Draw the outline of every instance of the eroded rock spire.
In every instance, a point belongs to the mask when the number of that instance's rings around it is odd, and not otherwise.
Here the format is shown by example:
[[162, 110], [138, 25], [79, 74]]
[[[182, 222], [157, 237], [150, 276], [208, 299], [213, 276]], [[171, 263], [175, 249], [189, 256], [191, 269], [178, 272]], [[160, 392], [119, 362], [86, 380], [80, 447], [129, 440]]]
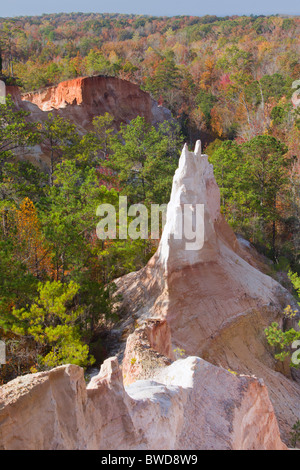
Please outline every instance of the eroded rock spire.
[[184, 145], [179, 161], [178, 167], [174, 175], [171, 195], [167, 210], [166, 222], [158, 251], [159, 255], [159, 262], [163, 264], [165, 270], [169, 272], [183, 267], [214, 259], [218, 251], [214, 225], [220, 216], [220, 193], [213, 172], [213, 167], [208, 161], [208, 156], [201, 153], [201, 141], [197, 140], [194, 152], [189, 151], [187, 144]]

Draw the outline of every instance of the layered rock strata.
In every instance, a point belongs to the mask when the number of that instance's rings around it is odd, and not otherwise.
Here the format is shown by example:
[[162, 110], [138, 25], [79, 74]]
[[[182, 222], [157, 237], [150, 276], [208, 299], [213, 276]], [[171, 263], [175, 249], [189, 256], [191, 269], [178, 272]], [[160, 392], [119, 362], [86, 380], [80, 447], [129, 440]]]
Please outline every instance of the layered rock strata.
[[266, 388], [261, 381], [250, 377], [238, 377], [223, 369], [214, 366], [196, 357], [188, 357], [162, 369], [150, 380], [139, 380], [124, 389], [120, 365], [115, 357], [105, 361], [98, 375], [86, 386], [82, 369], [75, 365], [62, 366], [47, 372], [38, 373], [18, 378], [0, 388], [0, 449], [5, 450], [115, 450], [222, 449], [226, 450], [245, 449], [257, 449], [282, 450], [286, 449], [280, 438], [277, 422]]
[[[127, 124], [138, 116], [144, 117], [147, 122], [155, 126], [163, 122], [172, 120], [171, 112], [157, 103], [147, 92], [142, 91], [138, 85], [116, 77], [98, 76], [82, 77], [62, 82], [55, 86], [45, 88], [34, 92], [21, 94], [19, 88], [15, 86], [6, 86], [6, 92], [11, 95], [16, 107], [29, 112], [28, 121], [41, 122], [47, 120], [49, 113], [65, 118], [75, 124], [78, 131], [82, 135], [93, 129], [92, 122], [94, 118], [107, 112], [114, 117], [113, 126], [118, 131], [121, 124]], [[24, 158], [47, 169], [49, 162], [49, 151], [44, 145], [38, 146], [29, 149], [27, 153], [18, 155], [18, 159]]]

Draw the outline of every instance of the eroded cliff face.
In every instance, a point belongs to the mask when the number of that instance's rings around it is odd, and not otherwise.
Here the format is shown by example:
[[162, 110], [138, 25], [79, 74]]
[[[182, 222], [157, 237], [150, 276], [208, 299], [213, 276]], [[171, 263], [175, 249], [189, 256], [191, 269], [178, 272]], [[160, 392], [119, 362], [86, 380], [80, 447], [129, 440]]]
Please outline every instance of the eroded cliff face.
[[[158, 250], [146, 267], [138, 272], [132, 273], [116, 281], [118, 293], [124, 297], [119, 311], [126, 312], [119, 327], [120, 337], [132, 332], [133, 324], [149, 318], [167, 321], [171, 332], [172, 348], [183, 350], [186, 355], [197, 355], [216, 365], [233, 370], [241, 374], [248, 374], [263, 378], [268, 387], [283, 437], [288, 442], [291, 427], [300, 416], [299, 402], [300, 398], [300, 385], [292, 379], [290, 373], [286, 376], [280, 370], [265, 339], [264, 330], [273, 321], [283, 322], [283, 310], [287, 304], [294, 305], [294, 300], [284, 288], [273, 279], [260, 271], [257, 262], [238, 240], [220, 213], [220, 194], [214, 178], [212, 165], [208, 161], [208, 157], [201, 154], [201, 144], [197, 143], [195, 151], [191, 152], [184, 146], [174, 178], [171, 198], [168, 206], [167, 219]], [[192, 241], [183, 235], [180, 240], [173, 236], [181, 222], [185, 205], [194, 206], [204, 204], [200, 228], [203, 232], [203, 242], [191, 250], [186, 250], [186, 244]]]
[[62, 82], [55, 86], [49, 87], [36, 92], [21, 94], [21, 98], [24, 107], [28, 107], [28, 103], [35, 105], [42, 111], [46, 113], [52, 112], [73, 121], [80, 131], [84, 132], [91, 129], [92, 119], [96, 116], [102, 115], [107, 112], [114, 116], [115, 122], [115, 126], [119, 127], [121, 123], [128, 123], [138, 115], [144, 117], [146, 121], [152, 124], [156, 124], [172, 118], [169, 110], [160, 106], [153, 100], [149, 94], [141, 90], [139, 86], [128, 81], [114, 77], [98, 76], [93, 77], [82, 77]]
[[111, 358], [105, 361], [99, 373], [86, 387], [82, 369], [75, 365], [62, 366], [49, 371], [18, 378], [0, 388], [0, 450], [54, 450], [61, 449], [76, 450], [80, 449], [109, 450], [156, 450], [181, 449], [185, 450], [210, 449], [236, 450], [241, 449], [285, 450], [286, 446], [281, 441], [275, 415], [265, 386], [261, 381], [250, 377], [238, 377], [225, 370], [214, 366], [196, 357], [189, 357], [157, 370], [157, 374], [149, 380], [138, 380], [127, 387], [123, 385], [121, 369], [116, 358]]
[[[65, 81], [55, 86], [49, 87], [35, 92], [22, 94], [17, 86], [8, 86], [6, 92], [11, 95], [18, 109], [23, 109], [29, 113], [28, 120], [34, 122], [42, 122], [46, 120], [50, 111], [54, 116], [59, 115], [75, 124], [78, 131], [82, 135], [93, 129], [92, 122], [93, 118], [107, 112], [114, 117], [113, 125], [117, 131], [120, 127], [121, 123], [126, 124], [138, 116], [144, 117], [149, 124], [156, 125], [172, 118], [171, 113], [168, 109], [161, 106], [147, 93], [141, 90], [138, 85], [115, 77], [97, 76], [93, 77], [83, 77]], [[44, 146], [37, 145], [29, 150], [24, 157], [20, 154], [20, 158], [25, 158], [33, 163], [37, 163], [46, 169], [49, 163], [49, 150]]]

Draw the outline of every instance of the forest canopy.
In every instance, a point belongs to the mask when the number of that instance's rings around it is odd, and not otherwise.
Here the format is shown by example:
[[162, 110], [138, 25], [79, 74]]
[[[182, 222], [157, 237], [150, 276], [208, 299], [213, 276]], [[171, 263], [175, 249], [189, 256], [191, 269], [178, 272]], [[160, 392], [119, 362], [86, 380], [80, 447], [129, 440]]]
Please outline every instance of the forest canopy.
[[[300, 77], [299, 49], [300, 17], [263, 16], [199, 17], [186, 16], [160, 17], [138, 15], [70, 13], [0, 19], [0, 74], [7, 84], [17, 83], [23, 92], [40, 89], [78, 76], [101, 75], [114, 76], [136, 83], [159, 103], [172, 111], [173, 121], [154, 127], [139, 116], [116, 131], [112, 116], [107, 113], [94, 119], [92, 129], [83, 137], [70, 121], [50, 114], [44, 124], [29, 122], [25, 112], [16, 110], [10, 97], [0, 109], [0, 332], [7, 344], [9, 361], [1, 370], [0, 383], [32, 370], [40, 370], [68, 361], [86, 367], [102, 360], [106, 356], [101, 334], [116, 320], [114, 279], [144, 266], [157, 248], [157, 242], [150, 240], [99, 240], [96, 236], [96, 208], [101, 202], [117, 205], [119, 194], [127, 195], [129, 203], [159, 204], [168, 203], [173, 176], [183, 142], [192, 147], [200, 137], [214, 169], [221, 196], [221, 211], [232, 227], [272, 261], [271, 272], [300, 273], [300, 114], [293, 98], [298, 91], [293, 86]], [[48, 172], [15, 156], [40, 143], [52, 154]]]

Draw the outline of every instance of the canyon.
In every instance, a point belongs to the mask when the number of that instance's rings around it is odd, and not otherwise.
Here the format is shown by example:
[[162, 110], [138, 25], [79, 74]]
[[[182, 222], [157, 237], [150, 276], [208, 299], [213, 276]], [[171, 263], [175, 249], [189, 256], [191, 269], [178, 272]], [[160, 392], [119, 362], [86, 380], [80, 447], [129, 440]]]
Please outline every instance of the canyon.
[[22, 93], [17, 86], [6, 86], [6, 94], [10, 95], [18, 108], [28, 111], [31, 115], [31, 119], [42, 120], [46, 119], [49, 112], [68, 119], [75, 124], [83, 134], [92, 127], [92, 119], [107, 112], [113, 115], [115, 127], [119, 127], [121, 123], [127, 124], [138, 115], [144, 117], [146, 121], [154, 125], [171, 119], [171, 113], [168, 109], [161, 106], [151, 97], [149, 93], [145, 92], [137, 85], [128, 81], [114, 77], [98, 76], [88, 76], [69, 80], [62, 82], [57, 85], [29, 93]]
[[117, 127], [122, 123], [128, 123], [138, 115], [144, 117], [150, 124], [156, 124], [172, 117], [168, 109], [158, 105], [156, 101], [152, 99], [149, 94], [141, 90], [139, 86], [126, 80], [120, 79], [115, 77], [99, 76], [92, 76], [78, 78], [62, 82], [55, 86], [46, 88], [35, 92], [22, 94], [21, 99], [25, 107], [30, 103], [37, 106], [42, 112], [52, 112], [68, 119], [75, 123], [78, 128], [83, 132], [90, 129], [93, 117], [103, 114], [107, 112], [114, 116], [114, 122]]
[[[21, 93], [17, 86], [6, 86], [6, 94], [11, 96], [17, 109], [21, 109], [29, 113], [27, 120], [33, 122], [44, 122], [48, 117], [50, 113], [54, 116], [59, 116], [70, 121], [81, 135], [93, 129], [92, 119], [107, 112], [114, 117], [113, 126], [118, 131], [121, 124], [127, 124], [138, 116], [144, 117], [147, 122], [155, 126], [163, 122], [172, 120], [171, 112], [166, 108], [161, 106], [137, 85], [128, 81], [114, 77], [98, 76], [91, 76], [73, 79], [62, 82], [57, 85], [29, 93]], [[49, 151], [44, 145], [36, 145], [27, 152], [25, 158], [30, 161], [37, 164], [46, 169], [50, 161]], [[20, 154], [17, 158], [24, 158]]]
[[[268, 269], [249, 244], [237, 237], [223, 218], [220, 209], [220, 193], [207, 155], [203, 155], [199, 140], [193, 152], [184, 146], [174, 178], [165, 226], [157, 251], [144, 268], [115, 280], [118, 289], [120, 322], [114, 326], [109, 339], [111, 357], [105, 360], [98, 374], [93, 376], [86, 387], [82, 368], [74, 365], [64, 365], [52, 370], [19, 377], [0, 388], [0, 448], [5, 449], [218, 449], [264, 449], [287, 450], [291, 428], [300, 415], [299, 405], [300, 393], [299, 379], [289, 369], [277, 363], [264, 335], [264, 328], [276, 320], [282, 325], [284, 320], [283, 309], [288, 305], [297, 306], [289, 292], [263, 271]], [[203, 206], [201, 225], [203, 241], [186, 251], [186, 243], [192, 241], [184, 236], [176, 238], [177, 229], [182, 223], [182, 209], [186, 205], [195, 211], [198, 204]], [[190, 222], [194, 231], [198, 227], [193, 216]]]

